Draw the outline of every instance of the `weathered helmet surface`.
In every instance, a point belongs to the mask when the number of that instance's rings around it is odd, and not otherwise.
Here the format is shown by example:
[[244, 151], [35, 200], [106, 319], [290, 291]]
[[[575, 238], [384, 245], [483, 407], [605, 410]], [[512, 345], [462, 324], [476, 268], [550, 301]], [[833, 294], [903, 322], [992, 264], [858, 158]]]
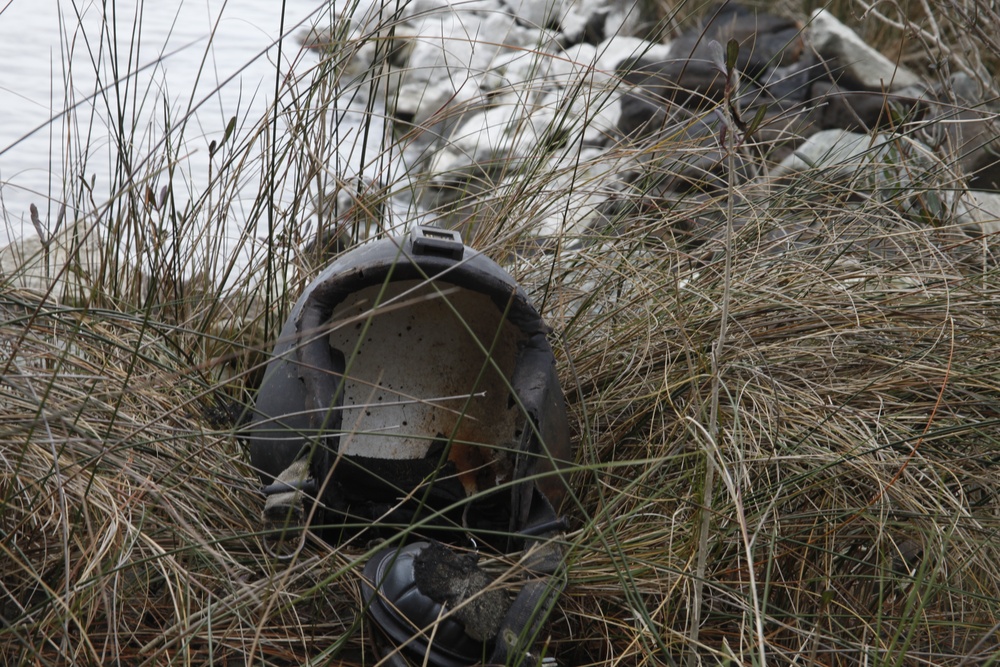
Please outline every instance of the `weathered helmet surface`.
[[404, 237], [386, 238], [358, 248], [337, 258], [309, 285], [294, 306], [273, 349], [246, 433], [251, 461], [267, 485], [297, 460], [308, 455], [325, 522], [359, 526], [383, 525], [397, 531], [422, 522], [490, 533], [521, 530], [528, 521], [533, 497], [540, 493], [557, 508], [566, 489], [557, 468], [571, 458], [566, 408], [545, 323], [512, 277], [492, 260], [461, 243], [453, 232], [420, 227]]

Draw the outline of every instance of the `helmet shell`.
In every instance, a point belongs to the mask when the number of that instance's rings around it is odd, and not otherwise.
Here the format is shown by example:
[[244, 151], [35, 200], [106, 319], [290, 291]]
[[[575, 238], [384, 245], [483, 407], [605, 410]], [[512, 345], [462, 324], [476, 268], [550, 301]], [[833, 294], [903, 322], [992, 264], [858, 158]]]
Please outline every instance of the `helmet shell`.
[[511, 276], [485, 255], [465, 246], [453, 231], [419, 227], [406, 236], [387, 238], [362, 246], [337, 258], [307, 287], [294, 306], [272, 351], [245, 435], [252, 463], [267, 485], [301, 455], [308, 453], [324, 506], [357, 515], [359, 506], [370, 506], [370, 518], [390, 516], [399, 499], [424, 485], [429, 477], [439, 477], [427, 490], [428, 497], [439, 496], [440, 505], [452, 505], [462, 497], [486, 498], [492, 488], [511, 489], [510, 520], [516, 531], [527, 510], [518, 506], [527, 492], [516, 482], [528, 478], [557, 507], [566, 490], [557, 469], [572, 458], [566, 408], [545, 323]]

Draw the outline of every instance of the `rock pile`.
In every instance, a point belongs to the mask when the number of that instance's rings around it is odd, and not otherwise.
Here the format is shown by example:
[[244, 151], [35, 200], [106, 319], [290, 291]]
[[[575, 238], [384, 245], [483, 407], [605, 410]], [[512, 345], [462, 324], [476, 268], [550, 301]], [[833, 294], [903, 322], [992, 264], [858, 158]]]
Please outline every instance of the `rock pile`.
[[[385, 6], [352, 19], [353, 39], [333, 44], [344, 68], [387, 73], [381, 99], [406, 147], [407, 191], [416, 191], [417, 213], [449, 225], [472, 226], [485, 215], [506, 217], [541, 238], [582, 236], [595, 228], [622, 225], [644, 210], [695, 210], [731, 183], [754, 192], [822, 172], [824, 179], [850, 179], [867, 191], [912, 188], [914, 201], [932, 183], [951, 195], [906, 211], [924, 221], [958, 220], [972, 233], [995, 232], [1000, 184], [1000, 144], [994, 115], [976, 81], [961, 73], [931, 83], [868, 46], [857, 34], [823, 9], [801, 22], [727, 2], [709, 11], [699, 23], [679, 32], [668, 43], [634, 36], [662, 33], [654, 16], [641, 12], [641, 5], [604, 0], [477, 0], [454, 5], [444, 0], [417, 0], [392, 13]], [[722, 139], [728, 131], [740, 135], [735, 173], [729, 174]], [[730, 39], [739, 45], [733, 73], [727, 74], [725, 54]], [[360, 44], [349, 61], [336, 44]], [[524, 188], [519, 209], [510, 209], [510, 195]], [[680, 225], [701, 216], [672, 215]]]
[[[366, 12], [356, 6], [328, 32], [311, 34], [308, 41], [329, 59], [352, 113], [379, 127], [388, 123], [386, 154], [375, 173], [338, 173], [336, 182], [355, 186], [316, 197], [322, 223], [308, 256], [315, 262], [352, 244], [362, 232], [399, 231], [401, 226], [418, 223], [458, 227], [470, 238], [485, 219], [529, 240], [529, 250], [555, 242], [564, 248], [632, 228], [688, 249], [716, 240], [728, 216], [722, 203], [732, 187], [743, 202], [786, 202], [785, 193], [798, 192], [799, 201], [838, 191], [838, 203], [873, 202], [908, 224], [947, 228], [966, 237], [989, 241], [1000, 233], [1000, 136], [996, 92], [961, 71], [929, 81], [877, 51], [824, 9], [799, 19], [765, 13], [727, 0], [693, 22], [670, 23], [645, 9], [654, 3], [605, 0], [374, 0]], [[58, 296], [81, 289], [76, 276], [87, 276], [101, 254], [92, 237], [73, 229], [43, 242], [25, 238], [0, 252], [0, 272], [12, 286]], [[769, 217], [787, 221], [787, 227], [766, 232], [784, 243], [815, 225], [792, 206]], [[79, 269], [60, 270], [70, 258], [82, 257]], [[725, 139], [736, 139], [737, 151], [727, 151]]]

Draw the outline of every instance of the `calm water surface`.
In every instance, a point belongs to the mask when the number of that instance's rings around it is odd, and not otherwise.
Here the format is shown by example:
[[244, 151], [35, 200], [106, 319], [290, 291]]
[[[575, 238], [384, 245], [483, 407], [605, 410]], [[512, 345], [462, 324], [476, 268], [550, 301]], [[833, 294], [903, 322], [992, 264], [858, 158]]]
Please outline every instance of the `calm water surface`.
[[[17, 235], [34, 234], [28, 211], [34, 202], [43, 220], [54, 220], [63, 197], [65, 164], [79, 164], [81, 146], [88, 146], [86, 177], [96, 175], [95, 192], [106, 197], [109, 165], [115, 148], [108, 131], [108, 109], [122, 106], [113, 91], [95, 96], [95, 90], [130, 72], [127, 109], [138, 130], [133, 140], [151, 148], [164, 137], [165, 115], [175, 122], [197, 105], [185, 132], [186, 150], [195, 154], [184, 167], [199, 182], [200, 169], [207, 171], [207, 145], [212, 138], [221, 139], [229, 118], [237, 116], [252, 125], [264, 116], [274, 96], [276, 76], [316, 64], [316, 57], [301, 52], [298, 38], [313, 24], [330, 25], [333, 3], [316, 0], [159, 0], [0, 0], [0, 183], [3, 217], [0, 221], [0, 245]], [[277, 44], [283, 39], [283, 51], [279, 65]], [[281, 28], [284, 3], [284, 33]]]

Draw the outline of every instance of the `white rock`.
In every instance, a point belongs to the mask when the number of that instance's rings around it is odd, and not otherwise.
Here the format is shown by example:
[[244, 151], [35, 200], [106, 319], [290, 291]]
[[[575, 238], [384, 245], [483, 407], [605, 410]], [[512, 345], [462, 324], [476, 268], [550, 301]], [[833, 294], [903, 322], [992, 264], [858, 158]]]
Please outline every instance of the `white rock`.
[[515, 93], [508, 93], [497, 106], [469, 118], [456, 130], [446, 145], [433, 159], [431, 169], [438, 179], [450, 182], [505, 168], [513, 168], [519, 161], [537, 151], [536, 146], [543, 141], [555, 117], [554, 108], [532, 104], [530, 100], [524, 100]]
[[606, 145], [614, 135], [620, 112], [620, 83], [614, 68], [625, 58], [638, 54], [646, 54], [650, 57], [665, 57], [666, 47], [627, 37], [617, 37], [596, 47], [581, 43], [559, 53], [517, 51], [500, 55], [494, 72], [492, 108], [485, 112], [471, 116], [458, 127], [432, 162], [431, 171], [448, 182], [494, 170], [492, 166], [538, 156], [538, 145], [559, 134], [556, 143], [579, 144], [581, 137], [585, 146]]
[[588, 22], [592, 25], [599, 15], [604, 14], [603, 29], [603, 39], [616, 35], [633, 35], [638, 32], [644, 19], [641, 9], [644, 3], [640, 0], [575, 0], [566, 3], [564, 12], [559, 21], [564, 36], [571, 42], [581, 41]]
[[58, 302], [75, 302], [88, 299], [93, 286], [92, 279], [100, 276], [102, 269], [102, 251], [95, 234], [88, 234], [86, 229], [79, 227], [76, 234], [72, 228], [64, 229], [52, 239], [46, 248], [38, 237], [33, 235], [16, 240], [0, 250], [0, 282], [7, 288], [25, 290], [41, 298]]
[[[502, 10], [502, 4], [496, 0], [407, 0], [398, 4], [403, 5], [401, 14], [403, 19], [411, 19], [415, 17], [425, 17], [433, 15], [464, 13], [473, 13], [496, 12]], [[395, 6], [395, 2], [389, 2], [382, 0], [390, 10]]]
[[1000, 235], [1000, 193], [985, 191], [967, 191], [962, 194], [957, 207], [957, 222], [962, 225], [971, 236], [993, 236]]
[[560, 75], [518, 85], [511, 84], [510, 90], [494, 99], [495, 106], [482, 113], [469, 116], [455, 131], [432, 161], [431, 172], [438, 175], [438, 179], [448, 182], [514, 167], [523, 161], [542, 158], [543, 151], [559, 150], [560, 146], [579, 147], [582, 140], [584, 146], [605, 146], [614, 134], [620, 111], [617, 101], [617, 87], [609, 77], [588, 64], [566, 63], [579, 69], [566, 69]]
[[615, 140], [617, 133], [617, 126], [621, 111], [618, 103], [619, 91], [610, 85], [603, 88], [582, 88], [577, 94], [570, 97], [571, 101], [569, 107], [573, 119], [568, 125], [567, 143], [575, 142], [578, 131], [581, 127], [583, 131], [582, 141], [585, 146], [606, 146]]
[[611, 185], [616, 174], [622, 170], [620, 157], [610, 157], [601, 149], [586, 149], [576, 152], [568, 151], [551, 159], [548, 171], [554, 173], [554, 177], [540, 183], [538, 188], [532, 191], [533, 201], [525, 208], [529, 214], [524, 216], [529, 233], [537, 237], [551, 237], [571, 240], [585, 234], [597, 223], [605, 223], [605, 218], [598, 213], [598, 207], [616, 193]]
[[881, 138], [839, 129], [831, 129], [815, 133], [770, 172], [772, 178], [786, 177], [791, 174], [814, 170], [825, 170], [827, 178], [847, 177], [882, 157], [887, 147], [885, 140]]
[[396, 115], [419, 124], [450, 107], [478, 102], [491, 85], [480, 85], [497, 66], [500, 54], [507, 49], [521, 49], [533, 46], [538, 37], [536, 32], [517, 26], [513, 16], [500, 13], [482, 13], [464, 12], [425, 15], [397, 32], [402, 38], [410, 40], [409, 55], [399, 72], [400, 82], [394, 101]]
[[669, 46], [656, 44], [634, 37], [616, 36], [595, 47], [587, 44], [581, 44], [567, 49], [563, 57], [574, 65], [572, 72], [562, 83], [573, 114], [585, 126], [584, 141], [587, 145], [605, 144], [616, 136], [618, 120], [621, 114], [619, 99], [626, 90], [616, 71], [621, 62], [627, 58], [642, 57], [656, 61], [667, 58]]
[[399, 36], [410, 41], [406, 63], [400, 72], [400, 80], [394, 97], [389, 93], [397, 116], [410, 119], [417, 123], [422, 123], [446, 106], [467, 102], [476, 96], [478, 88], [469, 69], [475, 47], [464, 35], [464, 27], [456, 15], [433, 15], [424, 18], [417, 24], [398, 31]]
[[516, 17], [520, 25], [537, 29], [545, 29], [559, 21], [566, 11], [567, 0], [501, 0], [502, 9]]
[[622, 35], [615, 35], [604, 41], [595, 48], [597, 58], [594, 64], [597, 69], [605, 72], [610, 76], [614, 76], [616, 68], [626, 59], [640, 57], [656, 62], [668, 59], [670, 52], [670, 45], [654, 43], [639, 38]]
[[922, 79], [907, 68], [890, 60], [865, 42], [851, 29], [842, 23], [826, 10], [821, 9], [814, 12], [805, 30], [807, 41], [818, 52], [825, 57], [838, 59], [838, 64], [870, 90], [880, 90], [897, 91], [906, 87], [923, 85]]

